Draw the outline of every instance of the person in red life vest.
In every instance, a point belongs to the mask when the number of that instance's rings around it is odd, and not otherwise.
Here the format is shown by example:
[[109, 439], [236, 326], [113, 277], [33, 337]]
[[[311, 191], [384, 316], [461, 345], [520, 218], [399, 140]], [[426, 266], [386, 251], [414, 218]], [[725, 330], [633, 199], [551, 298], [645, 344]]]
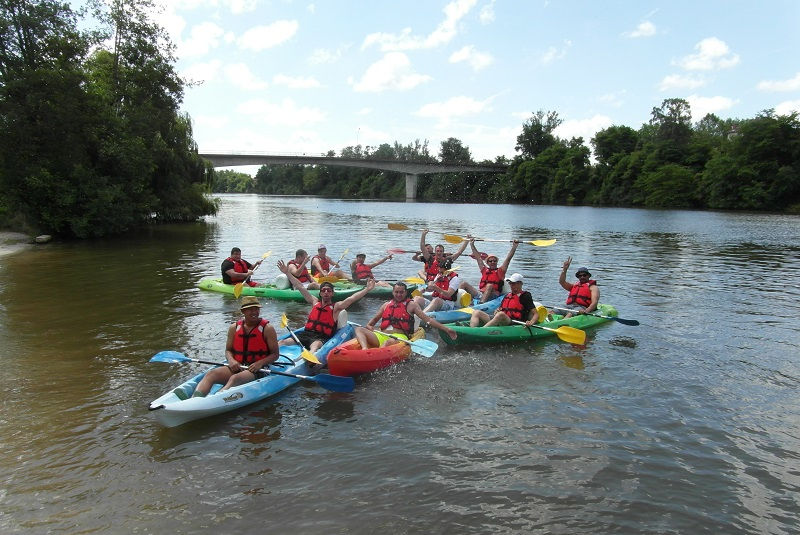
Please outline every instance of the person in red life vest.
[[[298, 290], [312, 307], [305, 325], [305, 330], [297, 335], [302, 345], [313, 353], [332, 337], [341, 325], [347, 322], [346, 309], [366, 295], [375, 286], [374, 281], [369, 281], [363, 289], [353, 294], [344, 300], [334, 303], [334, 285], [329, 282], [320, 283], [319, 298], [313, 296], [291, 272], [283, 261], [279, 261], [277, 265], [279, 270], [286, 275], [294, 288]], [[290, 337], [280, 341], [278, 345], [293, 345], [297, 343]]]
[[388, 260], [392, 259], [393, 255], [389, 254], [380, 260], [370, 264], [366, 263], [366, 253], [359, 253], [351, 264], [351, 270], [354, 281], [360, 284], [364, 284], [369, 280], [375, 280], [375, 285], [382, 287], [389, 287], [392, 285], [385, 281], [375, 279], [372, 269]]
[[446, 253], [443, 245], [439, 244], [435, 246], [433, 255], [425, 244], [425, 239], [429, 230], [425, 229], [422, 233], [420, 243], [422, 261], [425, 265], [424, 270], [425, 277], [421, 276], [426, 282], [430, 282], [437, 277], [439, 273], [438, 268], [438, 263], [448, 258], [453, 263], [463, 253], [469, 241], [463, 241], [461, 246], [456, 253]]
[[515, 253], [519, 244], [519, 240], [512, 240], [513, 244], [502, 265], [498, 267], [498, 257], [490, 254], [486, 258], [484, 263], [480, 253], [475, 246], [474, 240], [470, 240], [470, 244], [473, 252], [472, 255], [475, 259], [481, 274], [478, 290], [466, 281], [461, 283], [460, 288], [471, 294], [474, 299], [480, 298], [480, 303], [484, 303], [498, 296], [502, 293], [503, 282], [511, 260]]
[[318, 254], [312, 257], [310, 266], [311, 274], [315, 277], [334, 277], [338, 279], [343, 279], [350, 280], [350, 278], [345, 272], [340, 269], [330, 269], [333, 267], [340, 268], [339, 264], [326, 255], [327, 250], [326, 246], [321, 244], [318, 248]]
[[564, 318], [568, 318], [576, 314], [581, 314], [590, 313], [596, 310], [598, 305], [600, 292], [595, 280], [591, 280], [591, 274], [587, 267], [581, 267], [576, 271], [575, 275], [578, 279], [575, 283], [570, 283], [566, 281], [566, 274], [572, 260], [570, 256], [563, 264], [559, 279], [559, 284], [570, 293], [566, 300], [565, 310], [570, 308], [571, 312], [559, 309], [554, 312], [564, 314]]
[[234, 285], [238, 283], [245, 283], [251, 286], [258, 286], [255, 282], [250, 281], [249, 278], [253, 275], [253, 271], [260, 265], [263, 259], [258, 260], [254, 265], [241, 258], [241, 250], [237, 247], [233, 247], [229, 257], [222, 262], [221, 267], [222, 279], [224, 284], [230, 284]]
[[[260, 303], [256, 297], [248, 296], [242, 298], [240, 307], [243, 317], [231, 325], [228, 330], [225, 355], [228, 364], [210, 370], [197, 385], [192, 397], [203, 397], [207, 395], [213, 384], [224, 384], [222, 391], [254, 380], [258, 371], [276, 361], [279, 355], [277, 336], [273, 327], [267, 320], [260, 318]], [[179, 388], [174, 393], [181, 399], [186, 399], [186, 392]]]
[[316, 282], [314, 280], [306, 267], [306, 263], [310, 259], [306, 251], [302, 249], [297, 249], [295, 259], [291, 260], [286, 264], [290, 273], [300, 282], [302, 283], [305, 288], [310, 290], [315, 289], [319, 289], [320, 285]]
[[[362, 348], [381, 347], [403, 342], [386, 335], [386, 333], [408, 340], [414, 330], [414, 316], [419, 317], [421, 321], [446, 332], [454, 339], [457, 335], [452, 329], [427, 316], [415, 301], [408, 297], [407, 286], [402, 282], [396, 282], [393, 287], [393, 299], [383, 304], [373, 318], [363, 327], [356, 327], [355, 334]], [[380, 332], [375, 332], [375, 327], [379, 321]]]
[[459, 287], [461, 283], [458, 273], [454, 271], [450, 271], [452, 267], [452, 261], [447, 258], [438, 263], [439, 272], [436, 278], [427, 285], [425, 292], [430, 292], [430, 301], [421, 295], [414, 298], [415, 302], [423, 308], [423, 312], [427, 313], [440, 310], [445, 311], [452, 310], [461, 306], [457, 301]]
[[505, 295], [500, 305], [491, 318], [485, 311], [474, 310], [470, 320], [470, 327], [476, 327], [482, 324], [486, 327], [495, 326], [503, 326], [512, 324], [512, 320], [524, 322], [527, 326], [534, 325], [538, 320], [538, 313], [530, 293], [522, 290], [523, 282], [523, 276], [517, 272], [506, 279], [510, 284], [511, 292]]

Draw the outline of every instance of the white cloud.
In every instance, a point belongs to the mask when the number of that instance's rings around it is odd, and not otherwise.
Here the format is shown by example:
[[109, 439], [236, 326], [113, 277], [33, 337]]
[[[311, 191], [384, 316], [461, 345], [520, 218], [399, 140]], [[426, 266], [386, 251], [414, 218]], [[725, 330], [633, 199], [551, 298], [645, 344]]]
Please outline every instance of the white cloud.
[[178, 55], [182, 57], [202, 56], [207, 54], [210, 50], [217, 47], [225, 33], [223, 28], [212, 22], [204, 22], [192, 27], [189, 36], [186, 40], [179, 43], [178, 48]]
[[488, 66], [495, 60], [490, 54], [476, 51], [473, 45], [468, 45], [450, 55], [449, 61], [452, 63], [456, 63], [464, 61], [468, 62], [476, 72]]
[[491, 0], [488, 4], [482, 7], [480, 11], [479, 18], [480, 22], [485, 25], [492, 23], [495, 19], [495, 15], [494, 8], [495, 0]]
[[227, 80], [235, 86], [242, 89], [250, 91], [259, 91], [267, 88], [269, 84], [252, 73], [248, 65], [244, 63], [234, 63], [225, 66], [224, 73]]
[[455, 118], [479, 114], [483, 112], [491, 110], [491, 98], [481, 101], [476, 100], [465, 96], [457, 96], [449, 99], [443, 102], [434, 102], [424, 105], [413, 114], [422, 117], [438, 119], [440, 125], [444, 125], [448, 124]]
[[644, 21], [637, 26], [635, 30], [628, 32], [624, 33], [623, 35], [630, 38], [650, 37], [656, 34], [656, 26], [652, 23], [648, 21]]
[[201, 83], [213, 81], [217, 79], [218, 75], [221, 71], [222, 64], [221, 60], [213, 60], [209, 62], [198, 63], [193, 64], [179, 73], [181, 77], [190, 82]]
[[739, 56], [730, 52], [728, 45], [723, 41], [715, 37], [711, 37], [702, 40], [696, 44], [694, 48], [698, 53], [688, 55], [681, 59], [672, 63], [688, 70], [694, 71], [701, 70], [717, 70], [732, 67], [739, 63]]
[[689, 76], [677, 75], [668, 75], [663, 78], [659, 85], [659, 90], [664, 91], [668, 91], [676, 89], [694, 89], [706, 85], [706, 81], [701, 78]]
[[699, 121], [709, 113], [714, 113], [731, 108], [737, 102], [731, 98], [719, 96], [711, 97], [701, 97], [697, 95], [692, 95], [686, 98], [689, 103], [691, 108], [692, 118], [695, 121]]
[[571, 41], [566, 40], [562, 48], [558, 48], [554, 46], [549, 47], [542, 55], [540, 58], [540, 62], [546, 65], [565, 57], [569, 49], [572, 45]]
[[792, 101], [785, 101], [778, 104], [775, 108], [775, 113], [778, 115], [789, 115], [792, 113], [796, 113], [800, 114], [800, 100], [794, 100]]
[[777, 81], [765, 81], [759, 82], [758, 87], [757, 85], [758, 90], [772, 92], [778, 92], [795, 91], [800, 90], [800, 71], [792, 78], [787, 80]]
[[451, 41], [458, 33], [458, 23], [476, 4], [477, 0], [454, 0], [444, 7], [445, 19], [427, 36], [413, 36], [411, 28], [404, 28], [399, 34], [385, 33], [374, 33], [367, 35], [362, 45], [363, 50], [374, 44], [379, 46], [382, 52], [395, 51], [425, 49], [435, 48]]
[[389, 52], [382, 59], [369, 66], [359, 82], [352, 82], [355, 91], [362, 92], [381, 92], [387, 90], [408, 90], [431, 79], [430, 76], [418, 74], [413, 71], [410, 61], [406, 55], [400, 52]]
[[307, 6], [307, 11], [312, 14], [315, 14], [316, 10], [316, 8], [315, 4], [312, 3]]
[[367, 107], [360, 109], [357, 113], [357, 115], [361, 115], [362, 116], [371, 114], [373, 111], [373, 109], [369, 107]]
[[297, 21], [280, 20], [265, 26], [258, 26], [245, 31], [238, 40], [239, 46], [244, 49], [256, 51], [260, 51], [277, 46], [291, 39], [297, 32], [299, 25]]
[[331, 64], [339, 61], [350, 47], [350, 45], [344, 45], [334, 50], [321, 48], [314, 50], [308, 59], [308, 63], [312, 65], [323, 64]]
[[257, 8], [258, 0], [223, 0], [223, 4], [227, 5], [233, 14], [240, 14], [253, 11]]
[[597, 98], [598, 102], [604, 103], [617, 108], [621, 107], [624, 103], [625, 90], [619, 91], [602, 95]]
[[319, 81], [312, 77], [292, 77], [281, 74], [276, 74], [273, 78], [273, 83], [276, 85], [282, 85], [294, 89], [305, 89], [321, 87], [321, 85]]
[[562, 139], [568, 140], [574, 137], [582, 137], [586, 146], [590, 146], [590, 140], [599, 131], [609, 127], [613, 124], [613, 120], [609, 117], [604, 115], [595, 115], [589, 119], [570, 120], [566, 120], [554, 130], [553, 134]]
[[298, 126], [323, 122], [327, 115], [320, 109], [308, 107], [300, 107], [291, 99], [287, 98], [278, 103], [269, 102], [263, 99], [255, 99], [241, 103], [235, 110], [247, 117], [255, 117], [257, 121], [270, 125]]

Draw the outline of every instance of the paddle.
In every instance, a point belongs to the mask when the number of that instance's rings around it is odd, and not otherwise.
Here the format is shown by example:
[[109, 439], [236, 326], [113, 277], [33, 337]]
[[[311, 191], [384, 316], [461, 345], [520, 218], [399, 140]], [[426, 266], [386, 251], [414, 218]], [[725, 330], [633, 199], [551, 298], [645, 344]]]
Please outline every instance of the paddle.
[[[245, 279], [234, 286], [233, 294], [235, 298], [239, 298], [242, 292], [243, 284], [248, 279]], [[262, 261], [271, 255], [271, 250], [262, 255]], [[253, 273], [260, 266], [260, 262], [253, 269]]]
[[[425, 357], [432, 357], [438, 349], [438, 345], [434, 342], [425, 339], [417, 340], [407, 340], [385, 332], [377, 331], [373, 331], [382, 334], [405, 343], [411, 346], [412, 351]], [[349, 324], [360, 327], [364, 326], [353, 322], [348, 322]]]
[[[586, 313], [586, 315], [589, 315], [616, 321], [625, 325], [634, 326], [640, 325], [640, 321], [636, 320], [625, 319], [614, 316], [603, 315], [598, 313]], [[575, 315], [575, 311], [569, 309], [553, 306], [548, 308], [559, 310], [572, 312]]]
[[286, 328], [294, 340], [302, 349], [301, 353], [301, 357], [307, 361], [316, 364], [321, 364], [321, 363], [314, 354], [310, 352], [300, 341], [292, 329], [288, 327], [288, 319], [285, 313], [281, 316], [281, 327]]
[[[352, 377], [345, 377], [326, 374], [320, 374], [313, 376], [309, 376], [289, 373], [276, 370], [269, 370], [269, 374], [281, 375], [315, 382], [324, 388], [332, 391], [343, 392], [351, 392], [354, 388], [354, 381]], [[162, 351], [151, 357], [150, 362], [164, 362], [168, 363], [193, 362], [218, 366], [225, 366], [225, 363], [220, 363], [191, 358], [175, 351]]]
[[421, 252], [417, 251], [409, 251], [402, 249], [396, 249], [392, 248], [394, 249], [387, 249], [387, 253], [392, 254], [417, 254]]
[[[583, 345], [586, 339], [586, 335], [585, 331], [568, 326], [561, 326], [556, 329], [535, 324], [527, 327], [533, 327], [553, 332], [562, 340], [566, 342], [579, 345]], [[471, 314], [475, 309], [465, 308], [464, 309], [460, 309], [460, 311]], [[512, 322], [517, 324], [526, 325], [526, 323], [518, 320], [511, 319]]]
[[[545, 247], [550, 246], [556, 243], [557, 239], [550, 239], [548, 240], [542, 240], [522, 241], [520, 242], [540, 247]], [[469, 239], [458, 236], [445, 234], [444, 239], [449, 243], [458, 244]], [[500, 240], [494, 239], [474, 238], [474, 241], [478, 241], [502, 243], [513, 243], [513, 240]]]

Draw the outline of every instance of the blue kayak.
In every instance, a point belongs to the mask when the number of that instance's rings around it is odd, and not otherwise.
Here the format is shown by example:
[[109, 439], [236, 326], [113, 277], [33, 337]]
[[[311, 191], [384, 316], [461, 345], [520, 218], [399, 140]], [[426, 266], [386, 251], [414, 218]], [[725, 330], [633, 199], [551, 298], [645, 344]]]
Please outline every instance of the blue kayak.
[[[426, 314], [441, 323], [453, 323], [459, 321], [466, 321], [470, 319], [472, 313], [463, 312], [463, 309], [457, 309], [449, 311], [437, 311]], [[469, 307], [473, 310], [481, 310], [486, 312], [491, 316], [501, 303], [505, 294], [503, 294], [494, 299], [482, 304], [476, 304]]]
[[[154, 412], [159, 422], [166, 427], [173, 427], [195, 420], [237, 409], [275, 395], [299, 382], [299, 378], [273, 374], [269, 374], [248, 383], [220, 392], [222, 385], [214, 385], [210, 393], [204, 397], [197, 397], [181, 400], [172, 389], [150, 403], [149, 409]], [[301, 347], [297, 345], [280, 346], [280, 358], [268, 368], [272, 370], [299, 375], [312, 375], [307, 362], [301, 356]], [[326, 363], [328, 353], [335, 347], [352, 338], [355, 334], [351, 325], [345, 325], [314, 354], [322, 363]], [[192, 393], [208, 369], [194, 376], [178, 386], [188, 394]]]

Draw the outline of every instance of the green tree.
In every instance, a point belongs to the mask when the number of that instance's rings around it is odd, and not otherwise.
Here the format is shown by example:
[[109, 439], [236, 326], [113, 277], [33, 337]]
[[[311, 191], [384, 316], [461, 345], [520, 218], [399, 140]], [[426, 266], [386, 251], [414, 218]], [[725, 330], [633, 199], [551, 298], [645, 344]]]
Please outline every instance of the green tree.
[[523, 125], [521, 134], [517, 136], [517, 142], [515, 148], [521, 155], [525, 159], [531, 159], [535, 158], [544, 151], [556, 143], [556, 138], [552, 132], [563, 122], [558, 117], [557, 112], [551, 111], [546, 113], [540, 110], [535, 113]]

